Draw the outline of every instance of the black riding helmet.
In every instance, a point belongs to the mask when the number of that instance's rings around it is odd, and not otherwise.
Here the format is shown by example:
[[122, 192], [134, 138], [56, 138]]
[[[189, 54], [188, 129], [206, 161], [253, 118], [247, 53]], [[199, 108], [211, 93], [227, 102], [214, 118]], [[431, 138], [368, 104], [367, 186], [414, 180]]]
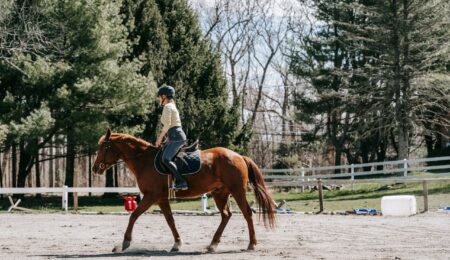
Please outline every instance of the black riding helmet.
[[170, 98], [174, 98], [175, 96], [175, 90], [172, 86], [166, 85], [162, 85], [158, 90], [158, 91], [157, 95], [159, 96], [164, 95]]

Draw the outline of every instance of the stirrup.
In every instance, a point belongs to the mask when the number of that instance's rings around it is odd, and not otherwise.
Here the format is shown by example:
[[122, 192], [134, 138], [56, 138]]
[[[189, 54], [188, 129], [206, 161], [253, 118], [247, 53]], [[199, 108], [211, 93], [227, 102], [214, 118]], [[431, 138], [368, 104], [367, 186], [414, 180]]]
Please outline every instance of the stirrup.
[[187, 183], [181, 187], [177, 187], [173, 182], [173, 184], [171, 188], [176, 191], [181, 190], [188, 190], [188, 186]]

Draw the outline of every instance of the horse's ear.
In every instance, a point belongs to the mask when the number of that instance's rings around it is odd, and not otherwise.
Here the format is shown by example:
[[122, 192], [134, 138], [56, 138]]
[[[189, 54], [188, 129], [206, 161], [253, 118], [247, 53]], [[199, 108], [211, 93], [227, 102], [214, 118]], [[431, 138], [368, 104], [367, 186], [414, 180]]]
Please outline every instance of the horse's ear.
[[110, 128], [108, 128], [106, 133], [105, 140], [109, 140], [111, 135], [111, 131]]

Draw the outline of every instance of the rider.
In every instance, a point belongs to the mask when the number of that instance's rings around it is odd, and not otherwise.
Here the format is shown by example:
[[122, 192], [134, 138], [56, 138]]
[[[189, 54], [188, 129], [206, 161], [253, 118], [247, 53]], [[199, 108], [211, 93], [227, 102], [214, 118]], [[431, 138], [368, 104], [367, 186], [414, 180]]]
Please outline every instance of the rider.
[[182, 130], [180, 117], [174, 101], [175, 91], [173, 87], [167, 85], [163, 85], [158, 90], [158, 96], [160, 105], [164, 106], [161, 118], [163, 128], [155, 144], [158, 148], [161, 144], [164, 136], [167, 136], [167, 142], [163, 151], [162, 160], [163, 164], [168, 168], [175, 180], [175, 185], [173, 188], [176, 190], [187, 190], [188, 188], [187, 182], [179, 172], [176, 165], [172, 160], [176, 155], [180, 149], [186, 142], [186, 136], [183, 130]]

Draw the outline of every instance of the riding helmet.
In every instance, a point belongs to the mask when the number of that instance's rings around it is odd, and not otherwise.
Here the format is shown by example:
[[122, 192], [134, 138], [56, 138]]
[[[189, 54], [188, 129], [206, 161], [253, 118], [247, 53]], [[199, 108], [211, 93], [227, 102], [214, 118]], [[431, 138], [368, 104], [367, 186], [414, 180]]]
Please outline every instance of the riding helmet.
[[162, 85], [158, 90], [158, 91], [157, 95], [159, 96], [164, 95], [168, 97], [175, 97], [175, 90], [172, 86], [166, 85]]

